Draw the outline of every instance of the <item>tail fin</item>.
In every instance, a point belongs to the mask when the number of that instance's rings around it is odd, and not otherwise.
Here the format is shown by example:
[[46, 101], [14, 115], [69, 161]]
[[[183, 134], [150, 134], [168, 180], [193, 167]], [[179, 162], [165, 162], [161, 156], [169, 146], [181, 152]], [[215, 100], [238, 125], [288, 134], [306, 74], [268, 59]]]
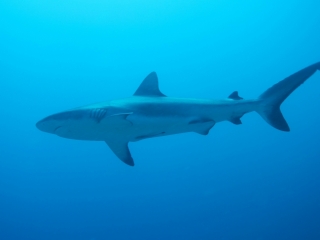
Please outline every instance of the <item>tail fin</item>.
[[285, 99], [297, 88], [303, 83], [318, 70], [320, 70], [320, 61], [299, 71], [279, 82], [268, 89], [261, 95], [260, 95], [259, 99], [262, 100], [260, 107], [257, 111], [262, 117], [265, 121], [275, 128], [284, 131], [290, 131], [290, 129], [280, 110], [280, 106]]

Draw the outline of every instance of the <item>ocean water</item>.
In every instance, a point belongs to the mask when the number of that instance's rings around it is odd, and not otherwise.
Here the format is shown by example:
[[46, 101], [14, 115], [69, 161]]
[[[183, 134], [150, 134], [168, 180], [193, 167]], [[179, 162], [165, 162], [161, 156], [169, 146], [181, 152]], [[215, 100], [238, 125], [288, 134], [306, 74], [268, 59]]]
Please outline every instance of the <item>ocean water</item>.
[[114, 1], [70, 1], [55, 0], [37, 1], [1, 0], [0, 5], [0, 130], [0, 240], [71, 240], [112, 240], [177, 239], [218, 240], [241, 239], [251, 240], [286, 239], [320, 239], [320, 101], [319, 97], [320, 77], [319, 71], [292, 94], [282, 105], [282, 111], [292, 131], [288, 133], [271, 128], [257, 113], [246, 114], [242, 119], [243, 124], [238, 126], [225, 122], [217, 124], [207, 136], [191, 133], [144, 140], [129, 144], [136, 166], [130, 167], [122, 163], [103, 142], [78, 141], [65, 139], [39, 131], [35, 126], [36, 122], [53, 113], [88, 104], [131, 96], [147, 74], [157, 71], [161, 91], [168, 96], [213, 99], [223, 99], [236, 89], [245, 100], [255, 98], [272, 85], [293, 73], [320, 60], [320, 1], [230, 1], [168, 1]]

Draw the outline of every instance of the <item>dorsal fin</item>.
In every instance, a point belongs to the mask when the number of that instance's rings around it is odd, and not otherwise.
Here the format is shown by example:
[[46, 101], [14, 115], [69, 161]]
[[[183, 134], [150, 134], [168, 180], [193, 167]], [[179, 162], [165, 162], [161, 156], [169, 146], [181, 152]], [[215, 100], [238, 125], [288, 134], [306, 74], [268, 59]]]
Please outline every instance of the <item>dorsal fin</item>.
[[237, 100], [242, 100], [243, 98], [238, 95], [238, 91], [235, 91], [231, 94], [230, 94], [228, 98], [230, 99]]
[[157, 75], [155, 72], [151, 72], [143, 81], [138, 88], [134, 94], [134, 96], [147, 96], [160, 97], [164, 97], [165, 95], [160, 92], [158, 84], [158, 80]]

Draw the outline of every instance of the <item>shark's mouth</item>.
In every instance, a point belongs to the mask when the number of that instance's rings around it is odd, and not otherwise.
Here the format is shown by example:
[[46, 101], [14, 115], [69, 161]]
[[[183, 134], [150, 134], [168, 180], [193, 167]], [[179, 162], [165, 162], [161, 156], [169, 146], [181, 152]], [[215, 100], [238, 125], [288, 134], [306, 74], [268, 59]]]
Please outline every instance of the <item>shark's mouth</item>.
[[54, 134], [57, 134], [57, 132], [61, 127], [62, 129], [62, 126], [58, 126], [58, 127], [54, 129]]

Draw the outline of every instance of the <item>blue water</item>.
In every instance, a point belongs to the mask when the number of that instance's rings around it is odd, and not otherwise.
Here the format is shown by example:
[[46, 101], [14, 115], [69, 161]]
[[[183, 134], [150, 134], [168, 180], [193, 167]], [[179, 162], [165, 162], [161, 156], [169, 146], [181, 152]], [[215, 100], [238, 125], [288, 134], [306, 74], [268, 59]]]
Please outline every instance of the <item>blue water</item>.
[[290, 134], [271, 128], [257, 113], [246, 114], [242, 119], [243, 125], [237, 126], [227, 122], [217, 124], [207, 136], [190, 133], [144, 140], [129, 145], [136, 167], [129, 167], [118, 160], [105, 143], [69, 140], [41, 132], [35, 126], [36, 122], [50, 114], [87, 104], [131, 96], [149, 71], [157, 71], [161, 91], [168, 96], [213, 99], [225, 98], [236, 89], [246, 99], [255, 98], [269, 87], [291, 74], [320, 60], [320, 1], [229, 1], [145, 1], [93, 1], [31, 0], [27, 1], [1, 0], [0, 5], [0, 130], [0, 240], [45, 240], [166, 239], [228, 240], [233, 239], [259, 240], [274, 239], [320, 239], [320, 146], [319, 106], [320, 72], [314, 75], [288, 98], [282, 106], [282, 111], [291, 128]]

